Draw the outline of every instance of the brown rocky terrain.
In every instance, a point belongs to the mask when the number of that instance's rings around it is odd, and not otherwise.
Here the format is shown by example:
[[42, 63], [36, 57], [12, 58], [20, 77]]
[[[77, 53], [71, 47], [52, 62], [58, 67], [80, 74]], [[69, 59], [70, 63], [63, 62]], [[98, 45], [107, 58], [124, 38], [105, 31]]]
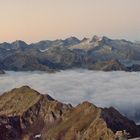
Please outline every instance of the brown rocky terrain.
[[0, 140], [115, 140], [115, 132], [121, 130], [125, 130], [130, 133], [130, 137], [136, 137], [140, 136], [140, 128], [132, 121], [128, 119], [119, 113], [116, 109], [112, 108], [100, 108], [88, 102], [84, 102], [80, 104], [73, 108], [70, 104], [64, 104], [54, 99], [48, 95], [43, 95], [27, 86], [22, 86], [24, 87], [14, 89], [8, 92], [7, 92], [0, 96]]
[[88, 69], [93, 70], [97, 70], [108, 71], [112, 71], [110, 70], [115, 71], [125, 71], [123, 70], [127, 71], [128, 70], [127, 67], [126, 67], [119, 62], [118, 60], [114, 59], [113, 60], [101, 62], [101, 61], [94, 63], [96, 64], [89, 65]]

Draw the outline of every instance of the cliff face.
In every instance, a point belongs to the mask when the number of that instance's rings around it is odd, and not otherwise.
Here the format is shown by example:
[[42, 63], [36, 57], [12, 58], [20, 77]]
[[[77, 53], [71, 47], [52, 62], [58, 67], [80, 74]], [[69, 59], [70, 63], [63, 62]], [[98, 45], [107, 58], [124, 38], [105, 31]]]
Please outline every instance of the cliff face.
[[134, 122], [129, 120], [123, 116], [117, 111], [111, 108], [107, 109], [107, 108], [103, 109], [96, 106], [88, 102], [84, 102], [76, 107], [73, 107], [69, 104], [64, 104], [57, 101], [52, 98], [48, 95], [42, 95], [36, 91], [27, 86], [23, 86], [23, 87], [11, 90], [11, 91], [3, 94], [0, 98], [0, 131], [0, 139], [3, 140], [35, 140], [39, 139], [44, 140], [114, 140], [115, 136], [114, 135], [116, 131], [120, 130], [124, 130], [124, 129], [128, 131], [132, 137], [140, 136], [140, 132], [138, 127]]
[[17, 140], [21, 140], [21, 134], [22, 134], [21, 130], [20, 121], [20, 117], [16, 116], [14, 117], [0, 116], [0, 140], [12, 140], [16, 139]]
[[102, 111], [102, 114], [101, 115], [103, 119], [104, 119], [107, 124], [108, 127], [114, 132], [122, 130], [125, 130], [130, 133], [132, 137], [135, 137], [140, 135], [140, 131], [139, 126], [138, 126], [133, 122], [135, 121], [130, 120], [127, 118], [121, 115], [117, 110], [112, 107], [108, 108], [104, 108]]

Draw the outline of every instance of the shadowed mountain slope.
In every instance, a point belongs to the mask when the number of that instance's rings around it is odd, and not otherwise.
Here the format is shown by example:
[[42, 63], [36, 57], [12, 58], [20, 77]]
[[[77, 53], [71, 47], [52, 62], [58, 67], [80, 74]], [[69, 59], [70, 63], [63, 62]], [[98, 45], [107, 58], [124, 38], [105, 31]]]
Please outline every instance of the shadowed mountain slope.
[[[105, 37], [101, 37], [95, 36], [91, 39], [85, 38], [80, 40], [75, 37], [71, 37], [64, 40], [59, 39], [52, 41], [51, 40], [41, 41], [37, 43], [27, 44], [23, 41], [18, 40], [10, 44], [5, 42], [0, 44], [0, 61], [3, 65], [2, 67], [0, 64], [0, 68], [6, 70], [29, 71], [37, 70], [50, 71], [54, 70], [55, 71], [64, 69], [77, 68], [84, 68], [89, 69], [87, 68], [106, 71], [122, 70], [126, 71], [140, 71], [140, 44], [124, 40], [115, 40]], [[114, 60], [118, 61], [121, 64], [116, 67], [115, 67], [110, 64], [105, 68], [104, 65], [100, 65], [98, 68], [99, 62], [103, 64], [110, 61], [111, 62]], [[20, 66], [19, 64], [20, 61]]]

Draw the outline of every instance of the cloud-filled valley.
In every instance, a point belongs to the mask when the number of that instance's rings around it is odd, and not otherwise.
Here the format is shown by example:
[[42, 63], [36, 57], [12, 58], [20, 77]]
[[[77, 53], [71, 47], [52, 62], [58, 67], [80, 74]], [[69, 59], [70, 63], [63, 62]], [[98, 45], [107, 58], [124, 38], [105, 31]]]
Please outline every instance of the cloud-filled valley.
[[28, 85], [33, 88], [44, 94], [48, 94], [52, 96], [54, 98], [61, 101], [66, 103], [70, 103], [74, 105], [76, 105], [82, 102], [83, 101], [89, 101], [97, 105], [97, 106], [106, 107], [111, 106], [115, 107], [124, 114], [128, 116], [128, 117], [136, 120], [137, 122], [140, 121], [140, 112], [139, 114], [140, 108], [140, 73], [138, 72], [106, 72], [94, 71], [82, 70], [78, 69], [80, 70], [69, 70], [58, 72], [54, 74], [50, 74], [42, 72], [8, 72], [7, 71], [5, 75], [0, 76], [0, 94], [13, 88], [18, 87], [25, 85]]

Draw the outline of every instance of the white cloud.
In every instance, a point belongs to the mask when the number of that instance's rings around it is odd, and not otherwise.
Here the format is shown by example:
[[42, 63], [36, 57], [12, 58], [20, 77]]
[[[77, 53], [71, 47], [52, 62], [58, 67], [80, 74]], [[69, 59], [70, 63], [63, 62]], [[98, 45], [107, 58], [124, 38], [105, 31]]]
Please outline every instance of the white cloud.
[[66, 71], [58, 72], [54, 74], [50, 74], [42, 72], [7, 72], [7, 74], [0, 77], [0, 92], [1, 94], [6, 91], [13, 89], [11, 88], [19, 87], [24, 85], [28, 85], [37, 90], [43, 94], [47, 93], [57, 100], [67, 103], [72, 103], [70, 104], [76, 105], [86, 100], [91, 102], [99, 106], [105, 107], [112, 106], [116, 107], [118, 109], [125, 114], [129, 115], [128, 116], [133, 118], [133, 117], [137, 111], [137, 114], [140, 110], [140, 73], [138, 72], [131, 72], [133, 73], [125, 72], [105, 72], [82, 70], [68, 70]]

